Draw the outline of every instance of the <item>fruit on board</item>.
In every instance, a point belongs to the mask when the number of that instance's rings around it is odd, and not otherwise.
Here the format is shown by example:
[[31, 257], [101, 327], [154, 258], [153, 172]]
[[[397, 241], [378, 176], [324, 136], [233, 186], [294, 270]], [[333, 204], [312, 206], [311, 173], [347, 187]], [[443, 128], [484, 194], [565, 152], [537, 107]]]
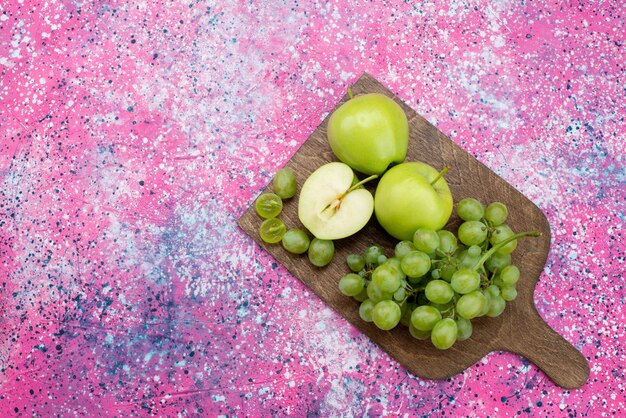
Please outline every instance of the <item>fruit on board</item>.
[[397, 239], [412, 241], [416, 230], [420, 228], [427, 228], [433, 230], [438, 230], [444, 227], [450, 218], [453, 207], [453, 199], [449, 188], [443, 176], [447, 170], [440, 172], [428, 164], [421, 162], [405, 162], [393, 167], [386, 172], [380, 180], [375, 193], [375, 212], [377, 220], [388, 233]]
[[362, 183], [374, 177], [374, 176], [357, 183], [353, 182], [355, 175], [352, 169], [348, 165], [338, 162], [331, 162], [320, 167], [309, 176], [303, 185], [299, 196], [298, 207], [298, 216], [303, 225], [318, 239], [329, 240], [341, 239], [350, 236], [362, 229], [372, 216], [374, 205], [373, 195], [366, 189], [361, 187]]
[[379, 175], [386, 171], [390, 164], [402, 162], [405, 158], [408, 145], [408, 122], [405, 113], [397, 103], [387, 96], [375, 92], [354, 97], [350, 99], [333, 112], [328, 122], [327, 136], [332, 150], [338, 159], [357, 171], [368, 175], [375, 174]]

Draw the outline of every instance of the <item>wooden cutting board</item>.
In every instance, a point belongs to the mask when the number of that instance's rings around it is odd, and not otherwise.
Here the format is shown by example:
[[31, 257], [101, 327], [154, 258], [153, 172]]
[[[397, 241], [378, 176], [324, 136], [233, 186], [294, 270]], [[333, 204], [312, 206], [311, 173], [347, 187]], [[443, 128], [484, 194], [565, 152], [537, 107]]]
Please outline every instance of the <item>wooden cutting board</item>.
[[[540, 209], [509, 184], [457, 145], [399, 99], [371, 76], [364, 74], [352, 88], [353, 94], [382, 93], [394, 99], [406, 112], [409, 122], [410, 137], [406, 161], [423, 161], [438, 169], [450, 167], [446, 177], [456, 203], [464, 197], [475, 197], [483, 202], [500, 201], [507, 205], [510, 214], [507, 223], [517, 232], [533, 230], [543, 232], [540, 238], [525, 238], [518, 241], [518, 248], [513, 254], [513, 262], [521, 268], [522, 276], [518, 284], [518, 298], [508, 304], [503, 314], [496, 318], [481, 318], [473, 320], [474, 330], [472, 337], [444, 351], [436, 350], [429, 341], [420, 341], [413, 338], [406, 327], [400, 326], [390, 331], [382, 331], [372, 324], [361, 320], [358, 313], [358, 302], [341, 294], [337, 285], [340, 278], [348, 272], [345, 260], [350, 253], [362, 253], [366, 247], [375, 243], [385, 247], [387, 254], [391, 255], [396, 242], [377, 223], [374, 216], [364, 229], [355, 235], [335, 242], [336, 254], [331, 264], [323, 268], [313, 267], [305, 256], [291, 255], [279, 245], [268, 245], [259, 238], [258, 229], [262, 219], [256, 214], [253, 203], [239, 220], [240, 227], [324, 301], [404, 366], [419, 377], [431, 379], [444, 379], [461, 372], [492, 351], [504, 350], [520, 354], [542, 369], [557, 385], [566, 388], [578, 388], [586, 382], [590, 368], [583, 355], [546, 324], [536, 311], [533, 300], [534, 288], [546, 261], [550, 245], [550, 229], [548, 221]], [[337, 161], [328, 144], [326, 133], [328, 116], [300, 148], [286, 165], [296, 173], [299, 191], [306, 178], [318, 167], [328, 162]], [[285, 202], [284, 210], [279, 216], [289, 228], [303, 228], [297, 216], [297, 196]], [[454, 215], [446, 228], [456, 232], [460, 221]], [[375, 184], [369, 183], [367, 187], [373, 192]], [[337, 107], [349, 98], [347, 93]]]

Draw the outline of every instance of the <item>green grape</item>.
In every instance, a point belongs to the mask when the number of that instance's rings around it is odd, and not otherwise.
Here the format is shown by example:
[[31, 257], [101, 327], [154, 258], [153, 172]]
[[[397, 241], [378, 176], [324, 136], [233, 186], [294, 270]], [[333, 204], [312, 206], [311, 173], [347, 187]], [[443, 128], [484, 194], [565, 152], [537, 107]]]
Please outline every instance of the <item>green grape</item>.
[[[492, 246], [494, 247], [500, 243], [508, 238], [513, 237], [514, 233], [508, 225], [500, 225], [495, 227], [492, 233], [490, 241]], [[517, 246], [517, 240], [513, 240], [500, 248], [495, 252], [501, 254], [509, 254], [513, 252]]]
[[464, 268], [473, 269], [475, 266], [480, 260], [480, 255], [476, 257], [472, 257], [469, 253], [467, 249], [465, 249], [460, 252], [458, 256], [458, 268]]
[[396, 270], [401, 278], [402, 280], [406, 277], [403, 272], [402, 274], [401, 267], [401, 263], [399, 259], [394, 257], [392, 257], [387, 259], [387, 260], [384, 264]]
[[373, 321], [372, 316], [372, 311], [376, 303], [369, 299], [365, 299], [361, 304], [359, 308], [359, 315], [363, 320], [367, 322], [371, 322]]
[[500, 296], [500, 288], [496, 285], [491, 284], [487, 289], [486, 289], [490, 297], [493, 298], [499, 296]]
[[492, 202], [486, 207], [484, 218], [493, 226], [498, 226], [503, 224], [506, 222], [508, 215], [508, 211], [507, 207], [503, 203], [497, 202]]
[[491, 301], [491, 294], [487, 291], [486, 290], [482, 292], [484, 296], [484, 301], [481, 312], [477, 315], [479, 317], [484, 316], [487, 314], [490, 307]]
[[333, 241], [329, 240], [325, 240], [314, 238], [310, 243], [308, 251], [308, 256], [309, 260], [314, 266], [321, 267], [328, 265], [332, 260], [335, 252], [334, 245]]
[[472, 245], [467, 249], [467, 253], [470, 257], [474, 258], [478, 258], [480, 257], [482, 252], [481, 248], [477, 245]]
[[281, 198], [277, 195], [273, 193], [266, 193], [261, 194], [256, 200], [255, 205], [256, 211], [261, 217], [266, 218], [273, 218], [277, 216], [282, 211], [283, 205]]
[[390, 300], [385, 300], [377, 303], [372, 310], [372, 318], [375, 325], [382, 330], [389, 330], [395, 327], [400, 322], [401, 314], [401, 310], [398, 304]]
[[456, 262], [445, 262], [440, 265], [440, 274], [442, 279], [448, 282], [450, 282], [453, 275], [457, 268]]
[[366, 286], [364, 287], [359, 294], [354, 296], [354, 299], [360, 302], [362, 302], [368, 299]]
[[262, 222], [259, 228], [259, 233], [262, 240], [268, 243], [274, 244], [280, 242], [282, 238], [286, 231], [286, 226], [280, 219], [276, 218], [269, 218]]
[[477, 317], [482, 312], [484, 304], [487, 302], [485, 296], [479, 290], [475, 290], [460, 297], [456, 303], [456, 311], [458, 315], [462, 317], [467, 319], [471, 319]]
[[478, 221], [482, 219], [485, 210], [483, 204], [474, 198], [469, 197], [463, 199], [457, 203], [456, 210], [457, 213], [460, 218], [465, 221]]
[[450, 254], [454, 253], [457, 249], [458, 243], [456, 236], [452, 232], [445, 230], [439, 230], [437, 233], [439, 237], [440, 241], [439, 248], [443, 253]]
[[429, 305], [434, 307], [442, 313], [442, 314], [449, 311], [454, 305], [454, 300], [452, 299], [448, 302], [443, 304], [433, 303], [429, 303], [431, 304]]
[[483, 223], [479, 221], [474, 220], [470, 220], [465, 222], [460, 225], [457, 234], [459, 240], [464, 244], [468, 246], [476, 245], [480, 245], [487, 239], [488, 231], [487, 226]]
[[515, 285], [518, 281], [520, 277], [520, 271], [518, 267], [514, 265], [508, 265], [501, 270], [500, 275], [501, 282], [505, 285]]
[[411, 324], [413, 323], [409, 323], [409, 331], [411, 335], [415, 338], [419, 340], [425, 340], [429, 339], [431, 335], [431, 331], [430, 330], [426, 331], [423, 331], [416, 328]]
[[500, 296], [495, 296], [497, 297], [492, 297], [490, 301], [490, 305], [488, 311], [486, 315], [489, 317], [496, 317], [500, 315], [504, 310], [506, 306], [506, 301]]
[[517, 298], [518, 293], [514, 284], [512, 285], [503, 285], [500, 289], [501, 297], [506, 301], [511, 301]]
[[310, 244], [310, 240], [306, 233], [300, 229], [295, 228], [286, 231], [282, 238], [282, 244], [285, 249], [290, 252], [294, 254], [302, 254], [307, 251]]
[[405, 288], [401, 286], [395, 291], [393, 295], [393, 299], [399, 302], [403, 301], [404, 300], [406, 296], [406, 292]]
[[390, 292], [386, 292], [381, 289], [372, 281], [367, 287], [367, 294], [369, 299], [376, 303], [385, 300], [390, 300], [394, 294]]
[[490, 272], [500, 271], [506, 266], [511, 264], [511, 254], [500, 254], [496, 252], [485, 262], [485, 266]]
[[395, 247], [394, 254], [398, 259], [400, 259], [405, 255], [410, 252], [416, 250], [416, 248], [412, 241], [404, 240], [398, 242]]
[[363, 256], [356, 254], [351, 254], [347, 256], [346, 261], [348, 266], [351, 271], [356, 273], [362, 271], [365, 266], [365, 260]]
[[412, 251], [404, 256], [401, 261], [401, 268], [404, 273], [409, 277], [419, 277], [423, 276], [430, 270], [431, 264], [431, 260], [429, 256], [425, 253], [420, 251]]
[[275, 194], [279, 196], [282, 199], [288, 199], [292, 197], [296, 194], [297, 187], [297, 183], [296, 178], [294, 173], [291, 169], [287, 168], [283, 168], [277, 172], [274, 178], [273, 183], [273, 187]]
[[428, 331], [432, 330], [436, 323], [440, 321], [442, 317], [440, 311], [434, 307], [429, 305], [422, 305], [414, 309], [411, 316], [411, 324], [417, 329], [421, 331]]
[[473, 331], [473, 327], [471, 321], [464, 318], [460, 317], [455, 320], [457, 326], [458, 332], [457, 337], [457, 341], [462, 341], [466, 340], [471, 337]]
[[382, 254], [383, 255], [379, 255], [377, 259], [377, 264], [380, 265], [386, 262], [388, 258], [387, 259], [386, 255]]
[[440, 240], [439, 236], [437, 232], [431, 229], [425, 228], [420, 228], [414, 233], [413, 242], [416, 249], [423, 252], [427, 254], [431, 254], [435, 252], [438, 248], [440, 244]]
[[410, 326], [410, 320], [413, 308], [415, 307], [411, 304], [407, 303], [403, 303], [401, 307], [402, 315], [400, 321], [401, 324], [405, 326]]
[[381, 291], [389, 293], [393, 293], [399, 288], [401, 283], [401, 279], [396, 270], [392, 266], [383, 264], [379, 266], [373, 271], [372, 276], [372, 283], [376, 285]]
[[431, 271], [431, 275], [433, 279], [440, 279], [441, 277], [441, 270], [439, 269], [434, 269]]
[[460, 294], [467, 294], [479, 288], [480, 284], [480, 277], [479, 273], [474, 270], [464, 268], [456, 271], [453, 275], [450, 283], [452, 288], [456, 292]]
[[453, 287], [445, 281], [441, 280], [432, 280], [426, 285], [425, 290], [425, 295], [428, 300], [434, 303], [439, 304], [445, 304], [452, 300], [454, 293]]
[[381, 255], [384, 255], [382, 248], [376, 245], [372, 245], [365, 250], [364, 256], [366, 263], [372, 266], [376, 265], [378, 261], [378, 257]]
[[358, 275], [353, 273], [349, 273], [341, 278], [338, 285], [340, 290], [344, 295], [349, 296], [356, 296], [360, 294], [364, 288], [365, 281], [362, 277]]
[[458, 334], [458, 330], [456, 322], [451, 318], [445, 318], [436, 323], [431, 332], [431, 342], [437, 349], [444, 350], [449, 348], [456, 342]]

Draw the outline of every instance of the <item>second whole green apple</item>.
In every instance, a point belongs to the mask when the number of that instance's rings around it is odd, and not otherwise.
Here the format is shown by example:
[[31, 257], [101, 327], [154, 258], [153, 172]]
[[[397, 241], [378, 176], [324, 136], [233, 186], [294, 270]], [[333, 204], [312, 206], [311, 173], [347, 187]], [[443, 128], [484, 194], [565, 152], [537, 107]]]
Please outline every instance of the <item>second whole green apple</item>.
[[430, 165], [422, 162], [406, 162], [390, 168], [380, 180], [375, 193], [374, 202], [375, 216], [382, 227], [391, 235], [399, 240], [412, 240], [415, 232], [418, 228], [428, 228], [434, 230], [438, 230], [444, 227], [452, 214], [453, 200], [449, 187], [442, 174]]
[[406, 115], [402, 108], [392, 99], [382, 94], [372, 93], [353, 97], [334, 111], [328, 122], [328, 139], [332, 150], [338, 159], [357, 171], [370, 175], [374, 174], [379, 175], [386, 171], [390, 164], [402, 162], [406, 156], [408, 144], [408, 123]]

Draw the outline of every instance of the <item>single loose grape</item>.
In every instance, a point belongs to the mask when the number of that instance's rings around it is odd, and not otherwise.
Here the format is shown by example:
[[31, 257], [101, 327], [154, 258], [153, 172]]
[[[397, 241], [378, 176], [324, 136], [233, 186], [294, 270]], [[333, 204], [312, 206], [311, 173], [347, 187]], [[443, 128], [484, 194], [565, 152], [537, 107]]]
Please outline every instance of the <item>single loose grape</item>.
[[372, 311], [375, 305], [375, 303], [371, 300], [369, 299], [365, 299], [361, 304], [359, 308], [359, 315], [363, 320], [367, 322], [371, 322], [373, 321], [372, 316]]
[[456, 303], [456, 311], [458, 315], [462, 317], [467, 319], [471, 319], [477, 317], [481, 313], [483, 309], [484, 303], [486, 303], [486, 299], [482, 292], [475, 290], [460, 297]]
[[425, 290], [425, 294], [427, 299], [432, 302], [438, 304], [445, 304], [452, 300], [454, 293], [453, 287], [445, 281], [441, 280], [432, 280], [426, 285]]
[[447, 230], [439, 230], [437, 233], [440, 239], [439, 250], [447, 254], [452, 254], [457, 249], [458, 243], [456, 236], [451, 232]]
[[469, 197], [465, 198], [458, 202], [456, 209], [457, 213], [462, 220], [467, 221], [478, 221], [482, 219], [485, 210], [483, 204], [479, 201], [473, 198]]
[[395, 327], [400, 322], [401, 314], [401, 310], [398, 304], [390, 300], [385, 300], [377, 303], [374, 307], [371, 313], [374, 324], [379, 328], [383, 330], [389, 330]]
[[373, 271], [372, 276], [372, 283], [374, 284], [384, 292], [393, 293], [399, 288], [401, 283], [401, 279], [396, 270], [392, 266], [383, 264], [379, 266]]
[[459, 270], [454, 273], [451, 279], [450, 285], [454, 291], [460, 294], [467, 294], [477, 289], [480, 285], [480, 277], [479, 273], [474, 270], [465, 268]]
[[[514, 235], [514, 233], [511, 228], [507, 225], [500, 225], [495, 227], [492, 233], [491, 237], [490, 242], [493, 247], [497, 246], [500, 243]], [[495, 252], [501, 254], [510, 254], [516, 249], [517, 245], [517, 240], [513, 240], [500, 248]]]
[[276, 218], [269, 218], [262, 222], [259, 228], [259, 233], [262, 240], [268, 243], [272, 244], [280, 242], [282, 238], [286, 231], [286, 226], [280, 219]]
[[518, 293], [514, 284], [512, 285], [503, 285], [500, 289], [502, 299], [506, 301], [511, 301], [517, 298]]
[[518, 267], [514, 265], [508, 265], [501, 270], [500, 275], [501, 282], [505, 285], [515, 285], [518, 281], [520, 277], [520, 271]]
[[349, 296], [356, 296], [360, 294], [364, 288], [365, 281], [362, 277], [358, 275], [353, 273], [349, 273], [341, 278], [338, 285], [340, 290], [344, 295]]
[[273, 193], [266, 193], [261, 194], [257, 199], [255, 203], [256, 212], [263, 218], [272, 218], [277, 216], [282, 211], [283, 205], [281, 198], [277, 195]]
[[286, 231], [282, 238], [282, 244], [285, 249], [290, 252], [294, 254], [302, 254], [306, 252], [310, 244], [310, 240], [306, 233], [300, 229], [295, 228]]
[[351, 271], [356, 273], [362, 270], [365, 266], [365, 260], [363, 256], [356, 254], [351, 254], [346, 257], [347, 264], [348, 266]]
[[296, 194], [297, 187], [297, 183], [296, 178], [294, 173], [291, 169], [287, 168], [283, 168], [277, 172], [274, 178], [273, 183], [273, 187], [275, 194], [279, 196], [282, 199], [288, 199], [292, 197]]
[[409, 277], [421, 277], [425, 275], [430, 269], [431, 265], [431, 260], [429, 256], [425, 253], [420, 251], [412, 251], [404, 256], [401, 261], [401, 268], [404, 273]]
[[457, 341], [463, 341], [471, 337], [473, 331], [473, 327], [471, 321], [462, 317], [458, 317], [455, 321], [457, 325], [458, 332], [457, 337]]
[[487, 226], [483, 223], [479, 221], [471, 220], [465, 222], [460, 225], [457, 234], [460, 241], [464, 244], [468, 246], [479, 245], [483, 243], [487, 238], [488, 232]]
[[439, 321], [433, 328], [431, 332], [431, 342], [437, 349], [444, 350], [449, 348], [456, 342], [458, 333], [458, 328], [456, 322], [451, 318], [446, 318]]
[[418, 228], [414, 234], [413, 243], [416, 249], [425, 253], [428, 254], [434, 253], [438, 248], [440, 244], [440, 240], [439, 236], [437, 232], [431, 229], [427, 228]]
[[498, 226], [503, 224], [506, 222], [508, 215], [508, 211], [507, 206], [500, 202], [491, 202], [485, 210], [485, 219], [493, 226]]
[[436, 323], [440, 321], [442, 317], [440, 311], [434, 307], [429, 305], [422, 305], [414, 309], [411, 316], [411, 324], [417, 329], [423, 331], [428, 331], [432, 330]]
[[308, 251], [308, 256], [309, 260], [314, 266], [321, 267], [328, 265], [332, 260], [335, 252], [334, 245], [333, 241], [329, 240], [325, 240], [314, 238], [310, 243]]
[[417, 250], [413, 242], [408, 240], [404, 240], [398, 242], [395, 247], [394, 253], [395, 257], [399, 258], [400, 259], [409, 252]]

